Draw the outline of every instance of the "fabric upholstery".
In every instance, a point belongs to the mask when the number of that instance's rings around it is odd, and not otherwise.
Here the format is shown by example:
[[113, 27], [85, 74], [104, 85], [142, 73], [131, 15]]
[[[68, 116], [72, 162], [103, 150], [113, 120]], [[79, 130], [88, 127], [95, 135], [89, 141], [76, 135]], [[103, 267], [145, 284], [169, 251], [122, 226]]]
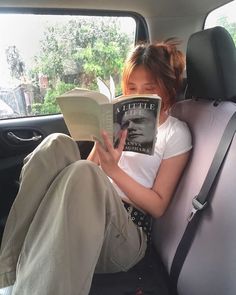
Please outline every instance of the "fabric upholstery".
[[[224, 29], [218, 27], [194, 34], [189, 40], [187, 55], [187, 77], [192, 99], [178, 102], [172, 109], [172, 114], [185, 122], [189, 125], [193, 139], [193, 149], [190, 160], [185, 170], [172, 201], [165, 215], [154, 222], [153, 235], [153, 242], [169, 272], [175, 251], [187, 225], [187, 220], [192, 208], [192, 199], [199, 193], [224, 130], [230, 118], [236, 110], [236, 104], [232, 101], [236, 93], [236, 69], [235, 48], [229, 35]], [[205, 209], [198, 230], [184, 264], [178, 282], [178, 289], [179, 295], [207, 295], [211, 294], [218, 295], [236, 295], [236, 254], [235, 250], [236, 240], [236, 203], [235, 199], [236, 183], [235, 165], [236, 161], [236, 138], [234, 138], [210, 198], [210, 205]]]
[[190, 37], [187, 48], [187, 54], [186, 56], [187, 64], [186, 68], [187, 72], [187, 76], [188, 90], [193, 97], [215, 100], [236, 100], [236, 66], [235, 68], [236, 61], [236, 52], [234, 43], [229, 33], [222, 27], [215, 27], [215, 28], [202, 31], [194, 34]]

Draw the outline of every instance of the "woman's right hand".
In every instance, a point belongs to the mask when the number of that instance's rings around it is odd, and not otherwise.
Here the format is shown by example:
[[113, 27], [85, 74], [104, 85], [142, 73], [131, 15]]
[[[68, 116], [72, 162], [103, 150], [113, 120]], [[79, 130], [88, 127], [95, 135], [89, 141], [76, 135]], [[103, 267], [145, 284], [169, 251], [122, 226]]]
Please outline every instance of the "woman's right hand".
[[102, 135], [104, 142], [104, 147], [101, 143], [97, 142], [96, 145], [97, 152], [99, 157], [99, 161], [102, 168], [107, 175], [110, 176], [118, 165], [119, 160], [123, 151], [127, 135], [127, 130], [122, 130], [120, 134], [120, 141], [118, 147], [116, 148], [113, 147], [113, 144], [109, 138], [107, 133], [103, 130]]

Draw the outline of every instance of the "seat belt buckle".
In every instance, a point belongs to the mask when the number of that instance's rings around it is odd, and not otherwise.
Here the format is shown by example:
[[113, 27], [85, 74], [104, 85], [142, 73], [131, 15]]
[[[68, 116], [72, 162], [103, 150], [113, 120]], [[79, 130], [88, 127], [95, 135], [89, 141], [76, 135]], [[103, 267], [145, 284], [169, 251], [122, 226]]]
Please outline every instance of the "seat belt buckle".
[[190, 214], [187, 219], [189, 223], [191, 221], [194, 216], [199, 210], [203, 210], [206, 207], [207, 203], [208, 202], [204, 202], [203, 204], [200, 202], [199, 201], [197, 198], [199, 196], [195, 196], [192, 200], [192, 209], [190, 213]]

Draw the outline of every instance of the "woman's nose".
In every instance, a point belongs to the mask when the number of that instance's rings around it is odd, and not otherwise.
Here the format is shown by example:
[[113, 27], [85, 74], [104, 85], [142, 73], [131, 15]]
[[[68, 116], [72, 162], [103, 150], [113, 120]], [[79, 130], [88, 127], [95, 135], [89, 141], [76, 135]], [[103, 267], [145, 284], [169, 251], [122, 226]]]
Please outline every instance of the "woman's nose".
[[144, 94], [143, 90], [144, 92], [143, 88], [138, 88], [136, 91], [136, 95], [143, 94]]

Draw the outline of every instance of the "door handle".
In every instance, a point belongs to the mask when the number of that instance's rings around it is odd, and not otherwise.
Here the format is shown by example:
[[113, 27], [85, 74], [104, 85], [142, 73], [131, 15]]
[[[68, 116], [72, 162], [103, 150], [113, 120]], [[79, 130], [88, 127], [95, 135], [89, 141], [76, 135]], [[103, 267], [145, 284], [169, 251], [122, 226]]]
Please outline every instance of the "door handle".
[[34, 135], [30, 138], [23, 138], [16, 135], [12, 132], [7, 132], [7, 136], [9, 139], [14, 141], [15, 142], [19, 143], [34, 142], [40, 141], [42, 139], [42, 135], [36, 135], [34, 131], [33, 133]]

